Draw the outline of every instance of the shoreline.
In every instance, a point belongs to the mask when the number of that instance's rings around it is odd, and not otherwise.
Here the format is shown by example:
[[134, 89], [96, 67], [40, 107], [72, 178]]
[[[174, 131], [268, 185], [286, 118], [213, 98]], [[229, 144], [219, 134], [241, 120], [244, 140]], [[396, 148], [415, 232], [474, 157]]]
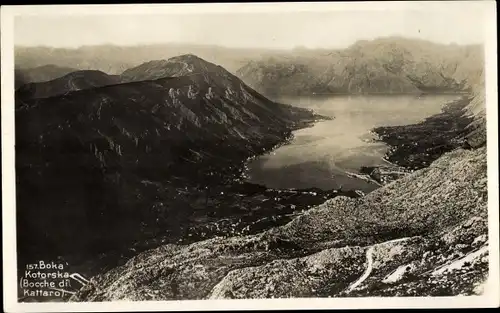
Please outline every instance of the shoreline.
[[444, 103], [440, 113], [428, 117], [417, 123], [407, 125], [391, 126], [384, 126], [373, 128], [370, 132], [374, 134], [374, 141], [385, 143], [389, 148], [381, 159], [389, 165], [386, 166], [361, 167], [361, 171], [384, 185], [397, 179], [429, 165], [444, 153], [448, 152], [461, 147], [465, 147], [465, 131], [472, 118], [463, 116], [464, 110], [472, 100], [469, 93], [457, 100]]
[[301, 127], [293, 127], [289, 136], [268, 150], [265, 151], [260, 154], [249, 157], [244, 162], [245, 166], [249, 162], [261, 156], [268, 155], [277, 149], [283, 146], [287, 145], [291, 143], [295, 137], [294, 132], [300, 130], [314, 127], [317, 123], [325, 121], [333, 120], [336, 118], [334, 117], [325, 116], [317, 114], [312, 111], [314, 115], [315, 119], [311, 121], [305, 122], [304, 121], [305, 125]]
[[344, 92], [322, 93], [291, 93], [269, 94], [265, 94], [268, 98], [272, 99], [282, 97], [333, 97], [338, 96], [342, 97], [351, 96], [355, 97], [372, 96], [413, 96], [418, 97], [446, 95], [469, 95], [471, 91], [464, 90], [462, 91], [454, 91], [432, 92], [427, 91], [409, 92], [357, 92]]

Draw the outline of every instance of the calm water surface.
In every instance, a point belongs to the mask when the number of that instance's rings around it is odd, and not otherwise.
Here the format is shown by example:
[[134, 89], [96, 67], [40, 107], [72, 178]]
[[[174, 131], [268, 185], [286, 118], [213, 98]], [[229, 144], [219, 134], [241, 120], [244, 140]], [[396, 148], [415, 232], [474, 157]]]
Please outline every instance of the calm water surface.
[[415, 123], [439, 112], [444, 104], [459, 98], [458, 95], [406, 96], [312, 96], [275, 99], [277, 101], [311, 109], [320, 114], [333, 117], [333, 120], [318, 122], [313, 127], [296, 131], [294, 140], [289, 144], [281, 147], [268, 154], [259, 157], [248, 164], [249, 181], [265, 185], [270, 188], [304, 188], [315, 187], [323, 189], [341, 188], [345, 189], [357, 189], [368, 192], [378, 188], [376, 184], [351, 176], [350, 173], [359, 173], [360, 166], [373, 166], [385, 164], [383, 157], [388, 147], [382, 142], [369, 142], [374, 138], [369, 130], [379, 126], [406, 125]]

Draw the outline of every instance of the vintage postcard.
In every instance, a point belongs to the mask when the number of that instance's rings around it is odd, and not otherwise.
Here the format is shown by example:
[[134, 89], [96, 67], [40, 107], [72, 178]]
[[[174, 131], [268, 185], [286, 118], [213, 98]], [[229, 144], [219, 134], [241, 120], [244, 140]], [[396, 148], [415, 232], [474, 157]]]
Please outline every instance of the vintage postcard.
[[288, 3], [7, 6], [1, 7], [2, 187], [5, 312], [131, 311], [247, 309], [492, 307], [499, 306], [499, 288], [496, 4], [492, 1]]

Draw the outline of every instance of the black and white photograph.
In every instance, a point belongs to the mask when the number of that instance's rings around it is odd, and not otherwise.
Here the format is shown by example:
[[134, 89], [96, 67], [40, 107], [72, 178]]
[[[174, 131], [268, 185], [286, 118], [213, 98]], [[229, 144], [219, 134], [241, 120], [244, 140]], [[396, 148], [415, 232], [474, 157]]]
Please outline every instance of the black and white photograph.
[[498, 183], [496, 5], [493, 1], [170, 4], [2, 6], [2, 191], [5, 310], [19, 312], [76, 311], [80, 304], [101, 310], [116, 305], [122, 310], [150, 310], [172, 308], [179, 310], [272, 307], [368, 308], [433, 306], [495, 307], [499, 305], [498, 232]]

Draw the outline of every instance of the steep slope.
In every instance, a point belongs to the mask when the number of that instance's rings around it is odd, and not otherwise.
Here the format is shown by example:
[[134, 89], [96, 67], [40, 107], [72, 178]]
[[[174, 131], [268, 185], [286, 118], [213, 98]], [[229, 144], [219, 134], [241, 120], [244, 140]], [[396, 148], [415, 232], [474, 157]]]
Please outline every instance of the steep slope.
[[198, 73], [194, 75], [113, 85], [76, 91], [57, 97], [17, 101], [16, 122], [16, 158], [19, 250], [21, 254], [38, 253], [47, 255], [63, 253], [92, 253], [104, 251], [110, 247], [119, 247], [159, 229], [181, 228], [193, 212], [192, 204], [205, 201], [204, 190], [211, 186], [228, 183], [239, 174], [241, 164], [249, 157], [270, 149], [290, 136], [292, 130], [306, 125], [316, 118], [310, 111], [272, 102], [260, 95], [223, 69], [200, 59], [191, 57], [179, 58], [187, 63], [193, 62], [219, 70]]
[[358, 199], [338, 197], [304, 213], [286, 225], [252, 236], [213, 239], [184, 246], [166, 245], [136, 256], [123, 265], [94, 278], [73, 297], [74, 301], [146, 300], [221, 298], [319, 297], [373, 295], [396, 296], [474, 294], [476, 287], [485, 280], [488, 268], [486, 148], [471, 151], [457, 150], [446, 154], [429, 166]]
[[119, 83], [119, 78], [99, 71], [76, 71], [55, 79], [43, 82], [29, 83], [22, 86], [16, 91], [17, 95], [16, 96], [20, 99], [32, 99], [53, 97], [75, 91], [115, 84]]
[[15, 73], [17, 77], [21, 78], [24, 84], [28, 83], [37, 82], [44, 82], [56, 79], [72, 72], [78, 71], [78, 69], [70, 67], [64, 66], [60, 66], [49, 63], [45, 65], [39, 66], [32, 68], [16, 68]]
[[291, 54], [287, 56], [264, 58], [259, 61], [250, 62], [237, 71], [237, 75], [250, 85], [266, 95], [290, 94], [335, 93], [406, 93], [467, 91], [467, 86], [477, 83], [481, 78], [484, 66], [482, 46], [466, 46], [442, 45], [424, 41], [393, 37], [388, 37], [367, 41], [360, 41], [343, 50], [332, 51], [329, 53], [319, 52], [314, 55], [297, 55]]
[[467, 127], [468, 134], [467, 139], [469, 143], [472, 147], [478, 147], [486, 144], [486, 131], [487, 133], [486, 124], [486, 97], [484, 71], [483, 69], [478, 76], [473, 79], [470, 79], [470, 85], [472, 100], [465, 109], [464, 117], [472, 118], [472, 122]]

